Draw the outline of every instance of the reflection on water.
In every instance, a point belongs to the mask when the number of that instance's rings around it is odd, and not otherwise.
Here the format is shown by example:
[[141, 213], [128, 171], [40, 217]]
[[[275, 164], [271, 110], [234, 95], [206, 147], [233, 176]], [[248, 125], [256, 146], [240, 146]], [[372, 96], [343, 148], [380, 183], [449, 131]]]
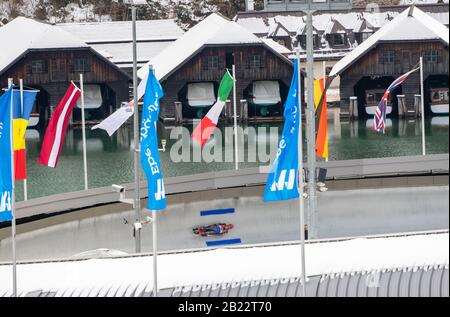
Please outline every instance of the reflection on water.
[[[361, 120], [354, 122], [329, 121], [329, 146], [330, 160], [337, 160], [415, 155], [421, 154], [421, 121], [389, 119], [386, 134], [376, 134], [372, 129], [372, 120]], [[158, 124], [159, 138], [167, 140], [166, 152], [160, 152], [161, 164], [165, 177], [188, 175], [205, 172], [234, 169], [233, 138], [233, 131], [222, 126], [212, 140], [206, 144], [203, 150], [191, 141], [192, 126], [183, 127], [165, 126]], [[27, 130], [28, 198], [34, 198], [52, 194], [81, 190], [83, 189], [82, 133], [79, 128], [70, 128], [67, 133], [60, 158], [56, 169], [49, 168], [36, 163], [39, 154], [44, 132], [31, 129]], [[103, 130], [87, 130], [87, 148], [89, 183], [89, 188], [108, 186], [114, 183], [125, 183], [133, 181], [133, 155], [131, 148], [133, 143], [132, 126], [124, 126], [110, 138]], [[261, 124], [249, 125], [243, 134], [239, 132], [239, 146], [240, 168], [268, 165], [275, 155], [278, 141], [283, 125], [282, 123]], [[425, 123], [426, 137], [427, 154], [448, 153], [449, 145], [449, 116], [429, 118]], [[23, 199], [23, 183], [19, 180], [16, 185], [16, 196], [19, 201]], [[189, 150], [188, 159], [183, 159], [182, 151]], [[306, 149], [304, 143], [304, 153], [306, 157]]]

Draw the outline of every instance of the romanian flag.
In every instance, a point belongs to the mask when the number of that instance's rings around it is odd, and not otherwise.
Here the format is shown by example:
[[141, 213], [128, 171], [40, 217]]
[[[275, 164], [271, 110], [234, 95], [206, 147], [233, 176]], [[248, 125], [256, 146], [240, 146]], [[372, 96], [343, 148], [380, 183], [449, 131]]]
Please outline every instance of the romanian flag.
[[192, 134], [193, 139], [197, 140], [202, 147], [208, 140], [216, 127], [221, 113], [227, 100], [230, 93], [233, 87], [233, 78], [227, 70], [222, 79], [219, 87], [217, 101], [211, 108], [206, 115], [201, 121], [199, 125], [195, 128]]
[[314, 98], [317, 116], [317, 120], [316, 127], [317, 125], [316, 146], [316, 156], [319, 157], [328, 159], [328, 140], [327, 117], [327, 111], [326, 88], [326, 78], [322, 78], [314, 81]]
[[37, 95], [37, 91], [22, 91], [22, 93], [18, 90], [13, 90], [13, 139], [14, 161], [14, 170], [15, 180], [23, 180], [27, 178], [26, 169], [26, 152], [25, 135], [32, 109]]

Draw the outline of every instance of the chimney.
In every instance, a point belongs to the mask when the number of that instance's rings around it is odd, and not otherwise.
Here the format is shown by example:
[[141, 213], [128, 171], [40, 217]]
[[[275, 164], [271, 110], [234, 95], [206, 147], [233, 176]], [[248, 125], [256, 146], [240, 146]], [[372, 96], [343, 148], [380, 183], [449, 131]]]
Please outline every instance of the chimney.
[[254, 0], [246, 0], [246, 11], [254, 11]]

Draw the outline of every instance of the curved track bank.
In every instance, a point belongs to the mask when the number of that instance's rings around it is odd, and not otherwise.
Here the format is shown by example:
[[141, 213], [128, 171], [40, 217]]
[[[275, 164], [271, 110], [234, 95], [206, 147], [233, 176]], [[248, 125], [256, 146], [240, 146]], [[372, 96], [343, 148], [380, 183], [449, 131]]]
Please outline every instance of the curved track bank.
[[[262, 199], [263, 187], [259, 186], [221, 189], [174, 195], [167, 210], [158, 215], [158, 250], [205, 248], [208, 242], [226, 239], [240, 240], [242, 244], [268, 243], [299, 240], [299, 214], [297, 201], [264, 203]], [[401, 232], [449, 229], [449, 186], [434, 186], [407, 187], [347, 190], [333, 190], [318, 194], [318, 238], [327, 238], [381, 234]], [[17, 239], [17, 256], [19, 260], [58, 258], [68, 257], [87, 250], [102, 248], [115, 249], [130, 253], [134, 251], [133, 229], [130, 224], [124, 224], [124, 218], [132, 221], [134, 213], [122, 204], [110, 204], [71, 212], [19, 225]], [[217, 222], [233, 223], [235, 227], [225, 238], [206, 238], [194, 236], [191, 229], [196, 226]], [[0, 261], [9, 261], [11, 257], [10, 239], [8, 235], [9, 228], [5, 228], [0, 231]], [[144, 225], [142, 232], [142, 252], [151, 252], [152, 236], [151, 225]], [[203, 211], [222, 210], [220, 215]], [[151, 214], [144, 212], [144, 217]]]

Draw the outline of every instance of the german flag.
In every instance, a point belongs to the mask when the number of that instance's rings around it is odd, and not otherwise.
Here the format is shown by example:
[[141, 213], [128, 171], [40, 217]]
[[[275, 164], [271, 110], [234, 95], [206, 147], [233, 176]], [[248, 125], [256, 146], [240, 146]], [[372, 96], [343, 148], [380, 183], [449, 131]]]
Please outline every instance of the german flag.
[[316, 112], [316, 125], [317, 129], [316, 140], [316, 156], [327, 159], [329, 155], [328, 150], [328, 139], [327, 116], [327, 102], [326, 98], [327, 82], [326, 78], [322, 78], [314, 81], [314, 97]]

